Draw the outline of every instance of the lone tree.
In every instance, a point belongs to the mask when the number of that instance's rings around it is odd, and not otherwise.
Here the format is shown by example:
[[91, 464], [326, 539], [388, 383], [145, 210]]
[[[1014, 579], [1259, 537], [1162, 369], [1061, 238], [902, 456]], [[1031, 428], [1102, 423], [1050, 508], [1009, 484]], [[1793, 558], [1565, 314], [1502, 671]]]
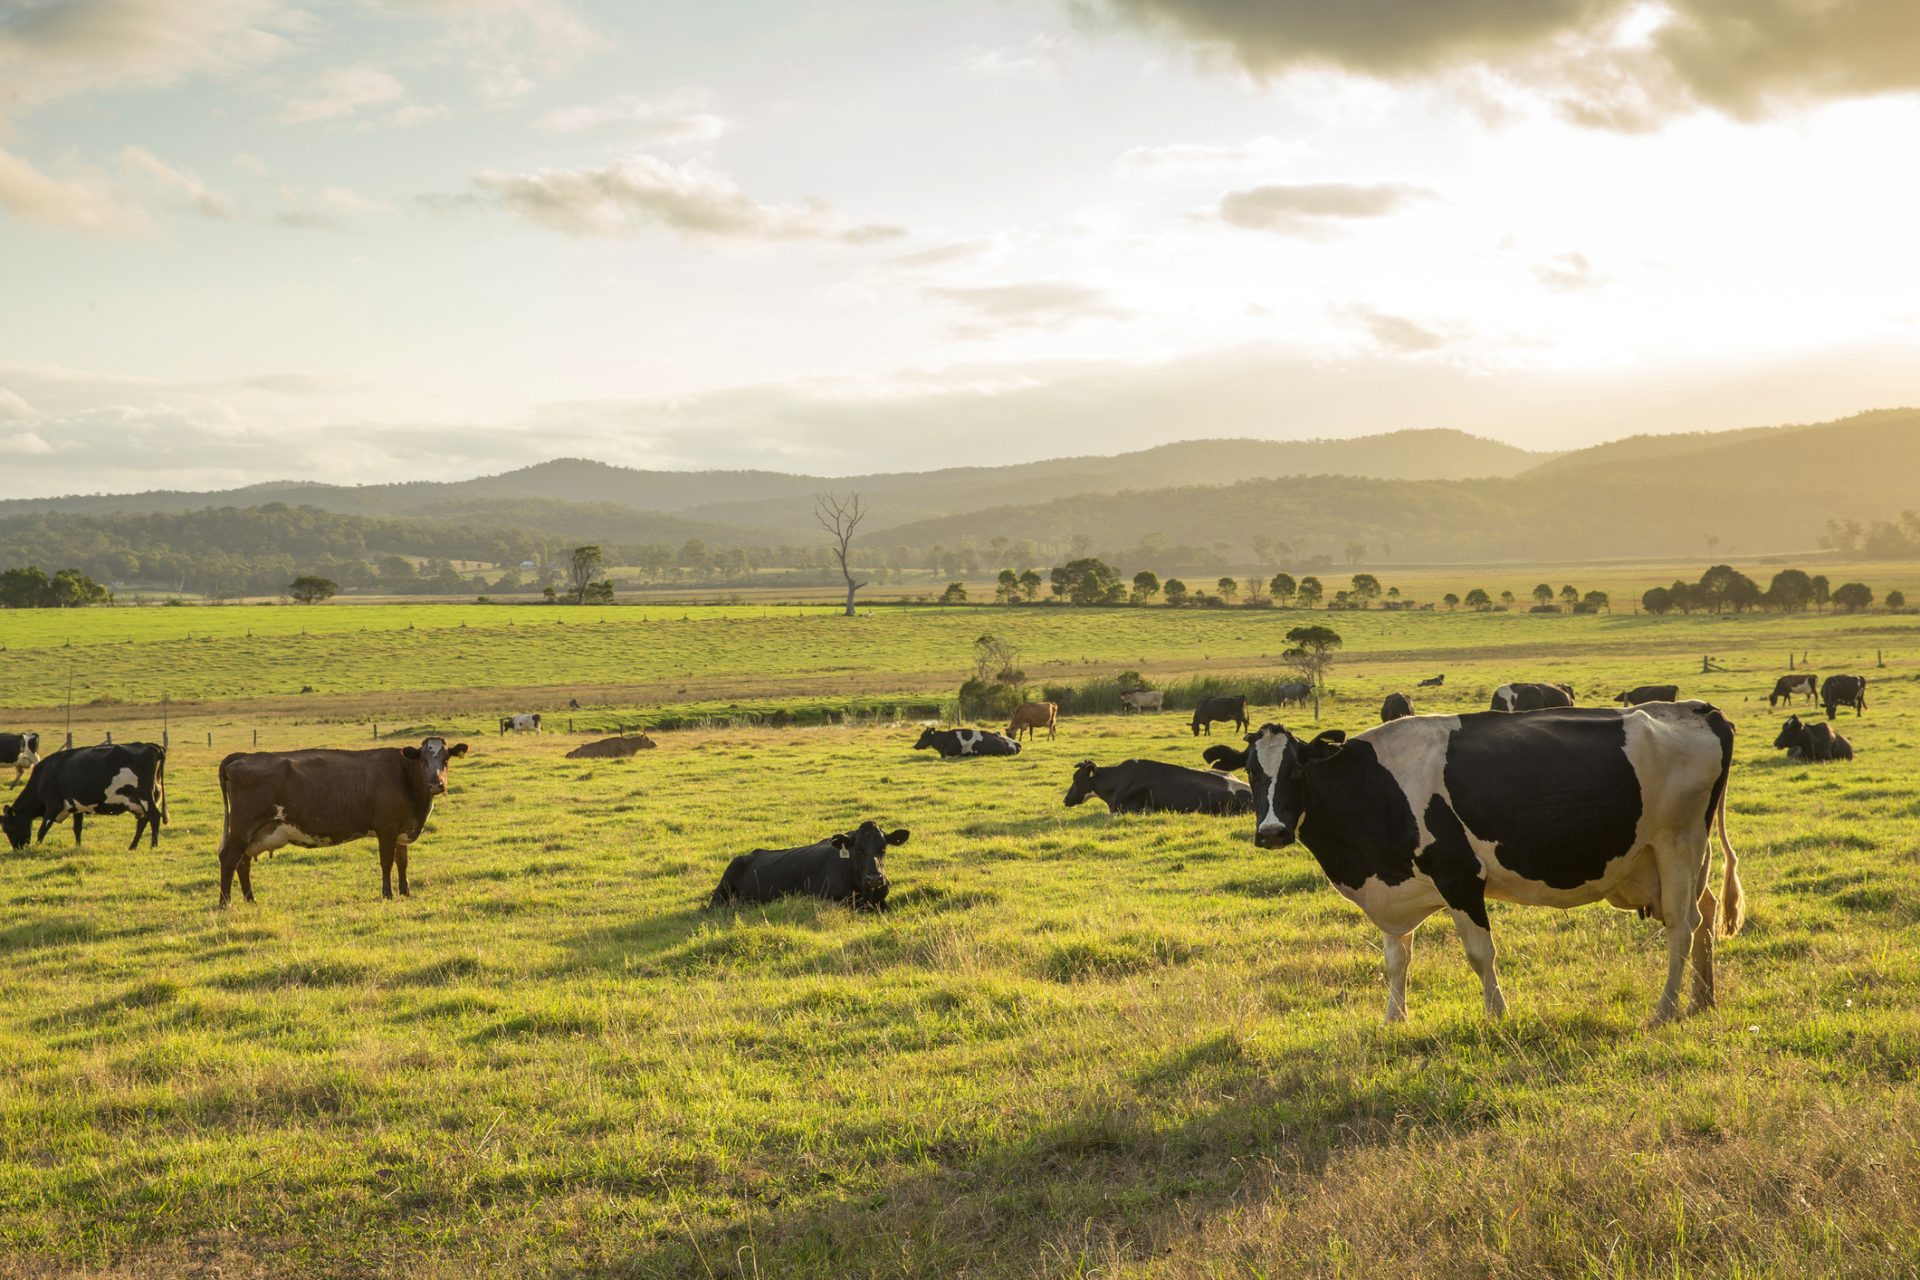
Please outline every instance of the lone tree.
[[849, 553], [855, 530], [866, 514], [860, 495], [857, 491], [844, 500], [830, 492], [816, 496], [816, 521], [830, 537], [830, 550], [837, 560], [847, 586], [845, 616], [855, 617], [855, 593], [868, 583], [855, 581], [849, 567]]
[[576, 604], [585, 604], [589, 591], [600, 571], [603, 559], [602, 549], [597, 545], [584, 545], [572, 549], [568, 565], [568, 581]]
[[297, 577], [289, 584], [288, 595], [298, 603], [308, 605], [316, 604], [337, 594], [339, 587], [335, 581], [319, 575], [309, 574]]
[[1289, 666], [1306, 678], [1313, 689], [1315, 722], [1319, 721], [1325, 672], [1333, 665], [1334, 651], [1342, 647], [1342, 638], [1331, 628], [1316, 623], [1290, 629], [1285, 637], [1293, 646], [1282, 654]]
[[1134, 603], [1139, 604], [1150, 603], [1154, 597], [1160, 594], [1162, 587], [1159, 579], [1156, 574], [1149, 570], [1141, 570], [1134, 575], [1132, 581], [1132, 598]]
[[1851, 582], [1834, 589], [1831, 596], [1833, 604], [1853, 614], [1869, 606], [1873, 602], [1874, 594], [1864, 583]]
[[1358, 573], [1351, 578], [1352, 595], [1359, 600], [1361, 609], [1369, 608], [1369, 603], [1381, 594], [1381, 585], [1376, 576], [1369, 573]]

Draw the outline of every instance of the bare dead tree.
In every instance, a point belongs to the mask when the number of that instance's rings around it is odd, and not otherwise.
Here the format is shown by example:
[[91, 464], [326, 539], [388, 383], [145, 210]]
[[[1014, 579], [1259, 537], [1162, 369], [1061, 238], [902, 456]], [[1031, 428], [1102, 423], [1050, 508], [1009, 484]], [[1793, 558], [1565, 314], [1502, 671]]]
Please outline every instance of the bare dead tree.
[[845, 616], [855, 616], [855, 593], [868, 583], [856, 582], [850, 570], [849, 553], [855, 530], [866, 514], [860, 495], [857, 491], [844, 500], [830, 493], [816, 495], [816, 520], [832, 539], [831, 548], [838, 561], [847, 585]]

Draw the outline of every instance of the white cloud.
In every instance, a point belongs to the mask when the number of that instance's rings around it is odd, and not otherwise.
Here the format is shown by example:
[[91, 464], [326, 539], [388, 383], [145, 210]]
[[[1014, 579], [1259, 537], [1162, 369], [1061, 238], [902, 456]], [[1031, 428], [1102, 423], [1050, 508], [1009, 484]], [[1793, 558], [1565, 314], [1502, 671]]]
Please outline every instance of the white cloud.
[[730, 121], [710, 109], [709, 95], [688, 92], [653, 101], [630, 96], [618, 98], [602, 105], [559, 108], [544, 115], [539, 126], [549, 132], [568, 134], [615, 128], [624, 136], [645, 143], [665, 145], [688, 145], [715, 141], [729, 129]]
[[992, 286], [928, 287], [921, 292], [930, 299], [951, 304], [970, 312], [973, 318], [952, 328], [953, 336], [965, 339], [981, 339], [1020, 329], [1057, 329], [1088, 318], [1122, 319], [1129, 313], [1112, 302], [1106, 291], [1070, 281], [1044, 280]]
[[125, 232], [143, 229], [149, 224], [145, 214], [91, 174], [72, 178], [58, 178], [43, 172], [23, 158], [0, 149], [0, 208], [23, 220], [66, 229], [94, 232]]
[[[903, 229], [881, 224], [855, 224], [832, 206], [817, 200], [781, 205], [758, 203], [726, 177], [694, 162], [680, 166], [653, 156], [639, 155], [599, 168], [543, 170], [531, 173], [483, 172], [473, 179], [479, 199], [541, 226], [575, 236], [623, 236], [656, 226], [691, 236], [753, 240], [821, 239], [857, 244], [896, 238]], [[474, 197], [441, 198], [428, 202], [442, 208], [473, 202]]]
[[144, 147], [130, 146], [123, 149], [118, 158], [124, 169], [149, 181], [165, 201], [212, 219], [231, 219], [237, 211], [229, 198], [206, 184], [193, 174], [167, 164]]
[[1594, 267], [1584, 255], [1576, 251], [1568, 251], [1540, 261], [1533, 266], [1532, 273], [1537, 282], [1549, 290], [1566, 293], [1589, 292], [1605, 285], [1609, 278]]
[[607, 44], [603, 37], [562, 0], [406, 0], [414, 7], [446, 20], [450, 50], [478, 79], [484, 97], [497, 102], [519, 98], [532, 90], [539, 81], [562, 72]]
[[366, 107], [397, 102], [405, 96], [405, 88], [399, 80], [387, 72], [370, 66], [359, 65], [330, 68], [317, 75], [303, 93], [289, 100], [282, 109], [280, 119], [290, 123], [309, 123], [335, 120], [351, 116]]
[[1246, 229], [1309, 237], [1324, 235], [1340, 221], [1383, 217], [1432, 194], [1419, 188], [1401, 184], [1359, 184], [1323, 182], [1319, 183], [1270, 184], [1228, 192], [1220, 199], [1216, 216], [1231, 225]]

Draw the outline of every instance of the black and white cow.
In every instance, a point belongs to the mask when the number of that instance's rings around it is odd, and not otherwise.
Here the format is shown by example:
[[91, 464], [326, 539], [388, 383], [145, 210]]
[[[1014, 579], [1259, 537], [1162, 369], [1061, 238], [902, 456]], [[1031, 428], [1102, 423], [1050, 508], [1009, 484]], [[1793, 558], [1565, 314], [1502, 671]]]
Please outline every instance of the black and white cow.
[[1657, 686], [1641, 686], [1618, 694], [1612, 699], [1615, 703], [1625, 706], [1635, 706], [1651, 702], [1669, 702], [1678, 700], [1679, 689], [1677, 685], [1661, 685]]
[[1493, 694], [1491, 710], [1514, 712], [1573, 706], [1574, 693], [1570, 686], [1558, 683], [1510, 683], [1498, 687]]
[[904, 827], [883, 834], [875, 822], [865, 821], [851, 834], [841, 833], [807, 846], [777, 850], [762, 849], [734, 857], [706, 905], [710, 908], [737, 902], [766, 903], [782, 897], [802, 895], [883, 911], [890, 884], [885, 869], [886, 848], [905, 844], [911, 835]]
[[1417, 687], [1424, 688], [1433, 687], [1435, 688], [1444, 686], [1445, 676], [1443, 673], [1431, 678], [1420, 681]]
[[1212, 722], [1230, 721], [1243, 731], [1250, 726], [1245, 695], [1219, 695], [1200, 699], [1192, 715], [1191, 726], [1193, 735], [1198, 737], [1204, 728], [1210, 736]]
[[1822, 687], [1821, 700], [1828, 720], [1832, 721], [1841, 707], [1852, 707], [1858, 716], [1865, 713], [1867, 678], [1854, 675], [1834, 675], [1827, 678]]
[[1158, 761], [1131, 759], [1114, 766], [1099, 767], [1091, 759], [1077, 764], [1064, 804], [1075, 808], [1093, 794], [1108, 804], [1110, 813], [1179, 812], [1225, 815], [1250, 812], [1252, 799], [1248, 785], [1222, 772], [1194, 769]]
[[1809, 671], [1779, 677], [1769, 698], [1769, 708], [1773, 707], [1783, 700], [1790, 703], [1795, 695], [1804, 694], [1808, 702], [1813, 702], [1817, 691], [1817, 676]]
[[136, 847], [144, 830], [150, 837], [150, 847], [157, 846], [159, 827], [169, 820], [165, 799], [164, 775], [165, 749], [157, 744], [131, 742], [58, 751], [39, 760], [15, 801], [0, 814], [0, 825], [14, 851], [26, 847], [34, 821], [41, 823], [33, 842], [42, 841], [55, 822], [71, 816], [76, 844], [81, 842], [84, 816], [132, 813], [138, 819], [130, 849]]
[[1296, 705], [1305, 706], [1312, 696], [1312, 686], [1306, 682], [1288, 682], [1277, 687], [1276, 694], [1276, 701], [1279, 706]]
[[923, 731], [913, 750], [933, 749], [943, 758], [1010, 756], [1019, 754], [1021, 747], [1020, 743], [1002, 734], [980, 729], [962, 729], [940, 730], [929, 727]]
[[0, 733], [0, 767], [12, 766], [15, 770], [13, 785], [18, 786], [23, 776], [30, 771], [39, 759], [38, 751], [40, 738], [38, 732]]
[[541, 733], [541, 715], [537, 713], [522, 713], [503, 717], [500, 722], [500, 731], [503, 735], [509, 731], [517, 733], [526, 732]]
[[1410, 716], [1414, 714], [1410, 699], [1403, 693], [1395, 692], [1388, 695], [1383, 704], [1380, 718], [1383, 723]]
[[1785, 749], [1789, 759], [1823, 762], [1854, 759], [1854, 753], [1850, 742], [1835, 731], [1829, 723], [1822, 721], [1807, 725], [1795, 714], [1786, 721], [1773, 745], [1777, 749]]
[[[1303, 741], [1275, 723], [1250, 735], [1247, 762], [1256, 812], [1255, 844], [1271, 850], [1302, 841], [1340, 892], [1359, 906], [1384, 933], [1388, 1021], [1405, 1018], [1405, 982], [1414, 927], [1436, 910], [1449, 910], [1482, 986], [1486, 1011], [1500, 1017], [1506, 1006], [1496, 978], [1487, 899], [1568, 908], [1602, 901], [1660, 919], [1668, 929], [1668, 974], [1653, 1022], [1675, 1017], [1690, 955], [1693, 963], [1692, 1011], [1712, 1006], [1715, 915], [1727, 935], [1738, 931], [1744, 906], [1735, 853], [1726, 837], [1724, 805], [1734, 741], [1733, 726], [1717, 709], [1700, 701], [1635, 707], [1550, 709], [1522, 716], [1494, 713], [1412, 717], [1374, 727], [1350, 739], [1337, 730]], [[1716, 817], [1726, 867], [1719, 901], [1709, 887], [1710, 838]]]

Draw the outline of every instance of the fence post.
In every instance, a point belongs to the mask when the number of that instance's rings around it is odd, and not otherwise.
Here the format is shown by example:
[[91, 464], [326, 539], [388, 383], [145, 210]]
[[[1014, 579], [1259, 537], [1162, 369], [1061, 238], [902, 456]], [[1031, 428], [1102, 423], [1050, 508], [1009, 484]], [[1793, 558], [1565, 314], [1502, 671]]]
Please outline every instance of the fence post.
[[105, 742], [108, 746], [112, 744], [112, 735], [110, 730], [105, 733]]
[[258, 730], [256, 727], [252, 732], [252, 745], [257, 747], [258, 743]]
[[209, 730], [207, 737], [207, 744], [210, 749], [213, 745], [212, 740], [213, 736]]

